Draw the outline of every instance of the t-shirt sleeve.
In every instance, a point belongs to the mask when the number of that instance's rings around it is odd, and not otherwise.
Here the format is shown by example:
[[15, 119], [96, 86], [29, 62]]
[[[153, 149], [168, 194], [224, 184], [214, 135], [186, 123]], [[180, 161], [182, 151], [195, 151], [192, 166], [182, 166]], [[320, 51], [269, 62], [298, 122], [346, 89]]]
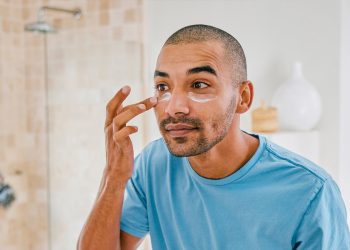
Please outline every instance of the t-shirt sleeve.
[[295, 244], [293, 249], [304, 250], [312, 250], [316, 249], [321, 250], [328, 250], [332, 249], [343, 250], [349, 250], [350, 248], [349, 229], [347, 224], [346, 211], [339, 189], [333, 180], [328, 179], [320, 189], [316, 193], [314, 197], [311, 201], [302, 219], [295, 236]]
[[134, 165], [134, 170], [133, 174], [131, 178], [128, 182], [126, 187], [124, 201], [122, 211], [120, 226], [121, 230], [134, 236], [139, 238], [143, 238], [149, 231], [148, 217], [147, 214], [146, 198], [144, 190], [144, 181], [145, 176], [144, 171], [144, 167], [142, 163], [142, 157], [140, 155], [136, 157]]

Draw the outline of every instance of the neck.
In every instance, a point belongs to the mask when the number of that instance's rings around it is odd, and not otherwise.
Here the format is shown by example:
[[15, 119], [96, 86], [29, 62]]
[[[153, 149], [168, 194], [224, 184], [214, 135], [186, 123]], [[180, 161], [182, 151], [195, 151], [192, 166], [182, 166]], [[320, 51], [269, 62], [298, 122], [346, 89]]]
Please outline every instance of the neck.
[[241, 131], [238, 126], [232, 126], [230, 130], [223, 140], [217, 144], [212, 148], [208, 151], [202, 154], [195, 156], [189, 157], [189, 161], [192, 167], [200, 176], [211, 179], [219, 179], [223, 178], [232, 174], [241, 168], [253, 155], [256, 151], [258, 147], [259, 143], [258, 139], [247, 134]]

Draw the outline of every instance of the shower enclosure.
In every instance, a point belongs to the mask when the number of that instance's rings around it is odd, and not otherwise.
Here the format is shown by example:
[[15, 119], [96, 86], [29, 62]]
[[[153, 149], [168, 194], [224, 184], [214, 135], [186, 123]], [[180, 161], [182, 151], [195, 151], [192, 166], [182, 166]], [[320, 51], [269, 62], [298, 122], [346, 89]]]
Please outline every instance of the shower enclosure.
[[[79, 1], [79, 10], [72, 1], [49, 0], [49, 6], [42, 7], [42, 0], [20, 2], [6, 1], [0, 4], [0, 12], [4, 21], [0, 29], [0, 115], [6, 119], [0, 119], [0, 168], [6, 180], [13, 188], [17, 198], [6, 211], [0, 207], [0, 249], [23, 249], [48, 250], [75, 249], [79, 234], [95, 200], [105, 163], [104, 140], [105, 105], [120, 87], [126, 84], [131, 86], [132, 92], [128, 102], [132, 103], [144, 98], [142, 58], [142, 1], [119, 1], [109, 0], [95, 1], [83, 0]], [[141, 132], [132, 137], [137, 153], [143, 144], [142, 127]], [[134, 124], [143, 127], [141, 118], [135, 120]]]
[[52, 244], [52, 222], [51, 224], [52, 216], [52, 209], [51, 188], [53, 188], [50, 181], [51, 179], [51, 167], [50, 152], [52, 151], [51, 146], [50, 114], [50, 98], [49, 94], [50, 88], [48, 76], [49, 72], [48, 63], [49, 58], [48, 55], [48, 40], [46, 35], [52, 33], [56, 33], [57, 29], [51, 24], [46, 21], [45, 18], [47, 12], [58, 12], [73, 15], [76, 20], [80, 19], [82, 13], [79, 8], [71, 9], [73, 10], [62, 8], [46, 6], [43, 6], [38, 10], [37, 15], [37, 21], [35, 22], [26, 24], [24, 28], [25, 32], [33, 32], [38, 35], [43, 34], [43, 67], [44, 87], [44, 97], [45, 122], [46, 138], [46, 157], [47, 161], [46, 165], [47, 169], [47, 175], [46, 180], [48, 189], [46, 193], [47, 195], [47, 218], [48, 228], [47, 232], [48, 238], [48, 249], [52, 249], [53, 245]]

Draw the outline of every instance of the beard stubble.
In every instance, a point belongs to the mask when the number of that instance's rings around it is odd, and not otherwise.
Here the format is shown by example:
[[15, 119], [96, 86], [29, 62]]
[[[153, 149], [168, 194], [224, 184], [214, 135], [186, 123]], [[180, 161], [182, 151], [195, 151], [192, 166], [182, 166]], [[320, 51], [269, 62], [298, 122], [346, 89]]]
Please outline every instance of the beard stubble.
[[[160, 122], [159, 127], [162, 135], [170, 153], [178, 157], [188, 157], [197, 155], [202, 154], [208, 151], [217, 144], [224, 139], [228, 132], [228, 131], [232, 124], [235, 111], [234, 111], [236, 99], [234, 95], [234, 97], [232, 97], [230, 102], [223, 113], [211, 118], [207, 122], [210, 126], [209, 128], [214, 136], [212, 138], [208, 138], [206, 131], [204, 122], [199, 119], [183, 116], [177, 118], [169, 117]], [[189, 125], [193, 127], [197, 130], [196, 133], [198, 133], [197, 139], [191, 142], [189, 138], [185, 136], [183, 137], [167, 138], [165, 126], [171, 123], [175, 124], [178, 123], [184, 123]]]

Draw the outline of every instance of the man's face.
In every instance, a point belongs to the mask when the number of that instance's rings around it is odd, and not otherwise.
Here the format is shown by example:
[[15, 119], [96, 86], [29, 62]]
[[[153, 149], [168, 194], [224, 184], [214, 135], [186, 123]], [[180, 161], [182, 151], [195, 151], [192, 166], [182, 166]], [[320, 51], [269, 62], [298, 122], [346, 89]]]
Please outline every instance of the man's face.
[[163, 47], [158, 58], [156, 68], [154, 81], [158, 103], [155, 109], [156, 116], [161, 133], [171, 153], [178, 156], [194, 156], [208, 151], [225, 137], [232, 124], [236, 107], [236, 100], [237, 90], [232, 82], [232, 65], [225, 60], [224, 50], [221, 44], [217, 42], [212, 41], [188, 44], [168, 45]]

